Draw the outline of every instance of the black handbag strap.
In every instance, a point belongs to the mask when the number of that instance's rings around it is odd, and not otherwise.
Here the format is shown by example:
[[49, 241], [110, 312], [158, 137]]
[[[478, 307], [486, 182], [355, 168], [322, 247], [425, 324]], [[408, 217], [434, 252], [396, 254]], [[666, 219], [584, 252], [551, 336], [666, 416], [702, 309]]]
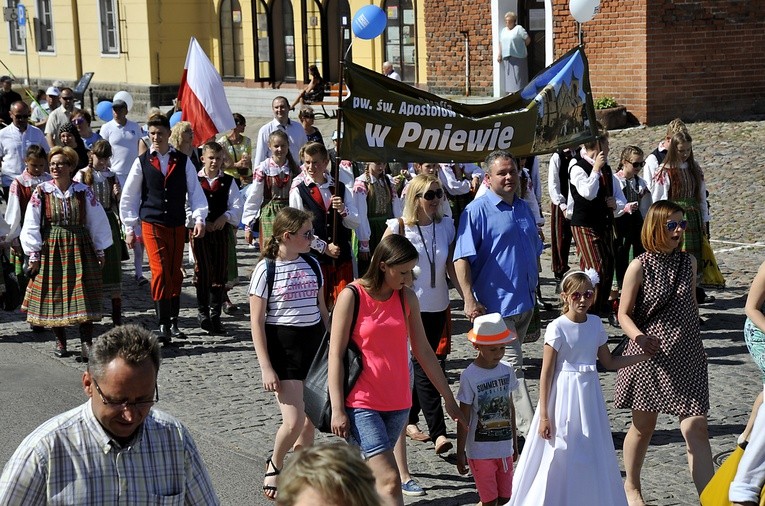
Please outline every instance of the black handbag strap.
[[349, 342], [357, 321], [359, 309], [359, 298], [358, 289], [355, 285], [351, 283], [346, 286], [346, 288], [350, 289], [353, 295], [354, 301], [354, 309], [349, 332]]

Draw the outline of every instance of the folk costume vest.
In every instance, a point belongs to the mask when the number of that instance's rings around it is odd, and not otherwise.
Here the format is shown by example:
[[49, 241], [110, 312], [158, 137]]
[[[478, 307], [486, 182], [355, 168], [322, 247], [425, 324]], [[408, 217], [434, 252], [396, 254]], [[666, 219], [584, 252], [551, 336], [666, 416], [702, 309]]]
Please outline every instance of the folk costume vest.
[[[574, 209], [571, 221], [572, 226], [588, 227], [601, 232], [609, 228], [613, 221], [613, 213], [606, 203], [606, 198], [613, 195], [613, 179], [610, 166], [604, 165], [601, 171], [599, 188], [596, 196], [593, 200], [588, 200], [581, 196], [574, 185], [569, 183], [570, 191], [574, 201]], [[574, 157], [577, 166], [581, 167], [589, 177], [593, 169], [593, 165], [579, 155]]]
[[187, 192], [186, 172], [187, 156], [173, 149], [170, 153], [167, 176], [162, 174], [159, 160], [156, 154], [147, 152], [139, 157], [143, 175], [141, 198], [140, 219], [146, 222], [171, 227], [185, 226], [186, 219], [185, 204]]
[[234, 181], [233, 177], [220, 171], [219, 176], [210, 183], [205, 176], [198, 176], [200, 184], [208, 203], [208, 210], [207, 222], [214, 222], [228, 210], [228, 200], [230, 188]]
[[[313, 214], [312, 221], [314, 232], [318, 237], [327, 242], [336, 244], [341, 250], [338, 261], [351, 260], [351, 249], [350, 245], [351, 231], [342, 224], [342, 218], [333, 207], [326, 209], [318, 186], [314, 183], [308, 185], [303, 181], [296, 186], [305, 209]], [[333, 259], [325, 254], [319, 254], [320, 263], [331, 263]], [[346, 187], [341, 183], [338, 195], [345, 200], [346, 196]], [[330, 186], [330, 190], [334, 195], [334, 186]], [[333, 227], [333, 221], [337, 224], [336, 231]]]

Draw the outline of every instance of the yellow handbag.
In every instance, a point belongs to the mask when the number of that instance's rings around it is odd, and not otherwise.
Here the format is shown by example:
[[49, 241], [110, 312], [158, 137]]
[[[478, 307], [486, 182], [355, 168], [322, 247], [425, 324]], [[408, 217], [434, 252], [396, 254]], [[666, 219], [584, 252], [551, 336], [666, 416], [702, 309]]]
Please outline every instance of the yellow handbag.
[[706, 236], [702, 236], [701, 253], [701, 265], [697, 267], [701, 275], [700, 285], [706, 287], [725, 288], [725, 280], [720, 270], [713, 251], [709, 242]]
[[[738, 444], [735, 449], [727, 459], [723, 463], [714, 475], [703, 491], [700, 497], [701, 506], [729, 506], [733, 503], [729, 502], [728, 495], [730, 486], [735, 477], [739, 463], [745, 450]], [[765, 494], [760, 494], [759, 506], [765, 506]]]

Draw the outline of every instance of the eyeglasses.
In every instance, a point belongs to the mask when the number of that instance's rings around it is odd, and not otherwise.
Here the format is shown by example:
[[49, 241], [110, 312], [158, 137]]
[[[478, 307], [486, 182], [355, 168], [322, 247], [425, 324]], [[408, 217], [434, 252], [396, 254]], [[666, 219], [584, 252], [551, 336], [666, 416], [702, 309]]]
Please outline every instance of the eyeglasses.
[[50, 167], [52, 168], [56, 168], [69, 167], [72, 165], [70, 162], [57, 162], [53, 163], [50, 163]]
[[640, 168], [644, 166], [645, 164], [644, 160], [639, 162], [629, 162], [632, 166], [636, 168]]
[[75, 98], [72, 96], [60, 96], [60, 99], [63, 100], [70, 101], [68, 100], [72, 100]]
[[669, 221], [666, 223], [666, 227], [669, 232], [675, 231], [678, 227], [681, 231], [686, 229], [688, 224], [687, 220], [682, 220], [680, 221]]
[[136, 401], [132, 402], [124, 401], [117, 401], [109, 399], [103, 394], [94, 376], [90, 376], [94, 385], [104, 405], [114, 410], [123, 411], [128, 408], [134, 408], [138, 410], [144, 410], [152, 406], [159, 401], [158, 386], [155, 381], [155, 387], [154, 398], [151, 400]]
[[302, 233], [295, 233], [292, 235], [302, 236], [304, 239], [308, 240], [312, 240], [314, 236], [314, 230], [312, 229], [300, 234]]
[[443, 190], [439, 188], [440, 189], [433, 190], [429, 190], [424, 193], [419, 197], [423, 198], [428, 201], [432, 201], [435, 198], [441, 199], [444, 195]]
[[588, 290], [582, 293], [577, 291], [576, 291], [570, 294], [571, 299], [575, 301], [577, 301], [583, 298], [584, 300], [588, 300], [592, 298], [594, 294], [594, 290]]

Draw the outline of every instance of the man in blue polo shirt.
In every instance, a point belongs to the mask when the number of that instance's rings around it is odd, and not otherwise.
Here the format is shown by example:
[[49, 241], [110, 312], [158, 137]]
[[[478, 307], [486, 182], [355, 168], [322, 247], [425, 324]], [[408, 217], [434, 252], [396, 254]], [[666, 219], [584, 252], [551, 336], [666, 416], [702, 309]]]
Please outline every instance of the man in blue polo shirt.
[[502, 315], [508, 327], [516, 331], [518, 338], [509, 345], [506, 354], [507, 361], [512, 364], [520, 384], [518, 389], [513, 393], [519, 434], [527, 435], [533, 414], [533, 409], [524, 378], [523, 369], [522, 343], [532, 317], [535, 300], [535, 290], [538, 282], [537, 259], [542, 251], [543, 245], [538, 235], [535, 219], [529, 207], [515, 192], [520, 186], [519, 170], [511, 154], [505, 151], [494, 151], [487, 156], [485, 163], [488, 173], [489, 191], [474, 200], [464, 210], [459, 223], [454, 255], [457, 280], [464, 295], [466, 316], [471, 320], [483, 314], [496, 312]]

